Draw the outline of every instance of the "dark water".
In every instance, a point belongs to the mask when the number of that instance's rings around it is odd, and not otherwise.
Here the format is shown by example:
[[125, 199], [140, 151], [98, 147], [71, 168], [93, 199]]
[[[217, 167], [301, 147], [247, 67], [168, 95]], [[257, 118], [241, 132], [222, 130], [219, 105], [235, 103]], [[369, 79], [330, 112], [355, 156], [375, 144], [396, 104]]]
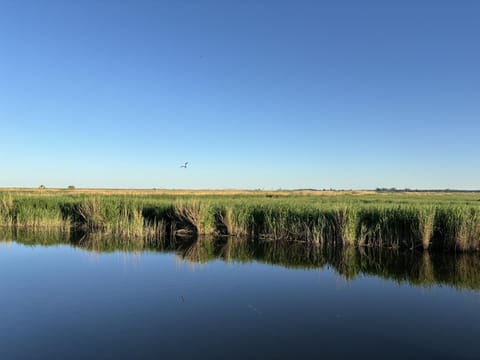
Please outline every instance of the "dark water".
[[0, 242], [0, 359], [43, 358], [124, 358], [295, 359], [300, 358], [347, 359], [479, 359], [480, 309], [480, 260], [478, 255], [459, 255], [411, 253], [351, 249], [343, 250], [313, 248], [302, 245], [254, 244], [247, 241], [205, 239], [194, 242], [182, 242], [156, 247], [96, 239], [85, 239], [64, 245], [65, 238], [43, 235]]

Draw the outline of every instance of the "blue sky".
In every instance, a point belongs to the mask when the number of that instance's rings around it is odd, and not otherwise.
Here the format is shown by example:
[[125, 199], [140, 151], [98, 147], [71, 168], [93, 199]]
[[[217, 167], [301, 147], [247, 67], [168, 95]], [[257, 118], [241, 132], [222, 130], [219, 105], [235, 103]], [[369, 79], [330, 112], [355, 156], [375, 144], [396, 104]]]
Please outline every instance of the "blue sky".
[[[171, 1], [1, 1], [0, 6], [0, 148], [1, 159], [0, 186], [46, 186], [170, 188], [366, 188], [387, 187], [480, 189], [480, 21], [480, 3], [476, 1], [269, 1], [265, 0]], [[192, 165], [187, 169], [178, 168], [186, 160]]]

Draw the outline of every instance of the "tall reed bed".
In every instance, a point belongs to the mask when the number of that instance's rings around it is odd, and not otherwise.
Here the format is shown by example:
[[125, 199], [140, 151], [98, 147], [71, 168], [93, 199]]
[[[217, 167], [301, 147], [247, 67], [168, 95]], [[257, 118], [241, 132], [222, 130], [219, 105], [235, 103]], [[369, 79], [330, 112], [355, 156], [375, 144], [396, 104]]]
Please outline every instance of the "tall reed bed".
[[0, 193], [0, 226], [20, 228], [54, 228], [80, 230], [87, 232], [99, 232], [116, 236], [160, 238], [177, 235], [194, 235], [211, 234], [229, 236], [245, 236], [256, 239], [276, 241], [295, 241], [313, 244], [333, 244], [349, 246], [467, 251], [480, 250], [480, 202], [469, 198], [407, 196], [387, 197], [380, 196], [330, 197], [293, 196], [289, 197], [239, 196], [159, 196], [64, 194], [45, 195], [18, 193]]
[[60, 228], [67, 230], [70, 228], [71, 222], [69, 215], [63, 214], [61, 206], [62, 202], [57, 199], [44, 198], [40, 197], [30, 197], [16, 196], [9, 193], [5, 194], [0, 194], [0, 226], [7, 227], [27, 227], [36, 229], [47, 228]]

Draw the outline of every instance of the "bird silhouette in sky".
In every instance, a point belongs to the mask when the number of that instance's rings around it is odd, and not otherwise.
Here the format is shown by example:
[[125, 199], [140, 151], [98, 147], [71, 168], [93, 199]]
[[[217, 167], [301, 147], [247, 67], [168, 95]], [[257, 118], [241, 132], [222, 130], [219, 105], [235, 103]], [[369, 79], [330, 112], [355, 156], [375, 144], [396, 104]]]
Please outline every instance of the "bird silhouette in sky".
[[185, 162], [184, 165], [181, 165], [180, 168], [187, 168], [188, 162]]

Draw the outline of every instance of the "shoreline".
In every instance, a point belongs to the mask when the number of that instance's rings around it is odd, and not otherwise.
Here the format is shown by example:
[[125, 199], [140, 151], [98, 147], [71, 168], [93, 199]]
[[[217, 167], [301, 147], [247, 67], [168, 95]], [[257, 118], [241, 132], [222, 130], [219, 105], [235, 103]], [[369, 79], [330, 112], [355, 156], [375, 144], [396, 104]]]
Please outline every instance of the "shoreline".
[[279, 241], [299, 241], [316, 244], [335, 244], [406, 249], [429, 249], [447, 251], [480, 251], [480, 198], [467, 194], [406, 195], [402, 194], [346, 194], [331, 196], [306, 196], [300, 195], [276, 196], [266, 193], [251, 195], [228, 194], [203, 196], [184, 194], [116, 194], [82, 193], [77, 191], [44, 193], [38, 190], [34, 193], [22, 192], [0, 192], [0, 226], [14, 228], [46, 229], [51, 228], [97, 232], [118, 236], [159, 238], [175, 235], [215, 235], [244, 236]]

